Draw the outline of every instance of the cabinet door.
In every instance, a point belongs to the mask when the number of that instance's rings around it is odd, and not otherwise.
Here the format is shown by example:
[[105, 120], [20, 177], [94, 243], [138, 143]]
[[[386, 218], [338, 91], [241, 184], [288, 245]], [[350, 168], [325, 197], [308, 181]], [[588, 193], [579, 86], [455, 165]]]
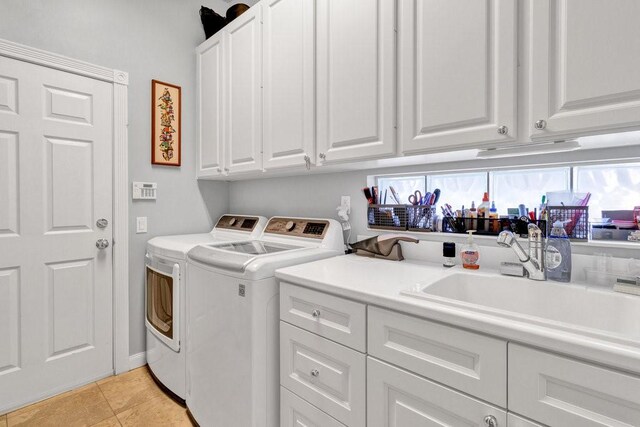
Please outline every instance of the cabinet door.
[[620, 0], [613, 2], [602, 0], [532, 0], [530, 4], [530, 91], [531, 104], [529, 122], [531, 138], [546, 139], [589, 133], [597, 133], [627, 129], [640, 126], [640, 30], [637, 19], [640, 15], [640, 2], [636, 0]]
[[257, 171], [262, 170], [262, 43], [261, 4], [257, 4], [225, 27], [225, 46], [226, 62], [225, 66], [226, 98], [225, 113], [226, 117], [225, 136], [225, 147], [226, 167], [229, 173]]
[[390, 0], [317, 0], [317, 7], [317, 142], [319, 163], [391, 156], [395, 152], [395, 2]]
[[263, 136], [263, 160], [265, 169], [270, 169], [299, 166], [304, 167], [308, 156], [309, 163], [315, 163], [314, 70], [315, 42], [314, 44], [315, 9], [313, 0], [264, 0], [263, 5], [263, 41], [264, 45], [263, 62], [264, 69], [263, 78], [264, 111]]
[[224, 135], [223, 130], [223, 57], [223, 34], [222, 30], [210, 38], [197, 49], [197, 145], [197, 177], [204, 177], [216, 176], [222, 173], [223, 156], [222, 151]]
[[490, 424], [484, 421], [486, 417], [494, 417], [498, 426], [506, 426], [506, 412], [486, 404], [482, 402], [372, 358], [368, 356], [367, 361], [367, 427], [431, 427], [438, 426], [483, 427]]
[[448, 0], [399, 0], [399, 106], [401, 151], [405, 154], [425, 152], [446, 148], [475, 146], [514, 140], [516, 133], [516, 75], [517, 71], [516, 48], [516, 2], [512, 0], [465, 0], [452, 2]]

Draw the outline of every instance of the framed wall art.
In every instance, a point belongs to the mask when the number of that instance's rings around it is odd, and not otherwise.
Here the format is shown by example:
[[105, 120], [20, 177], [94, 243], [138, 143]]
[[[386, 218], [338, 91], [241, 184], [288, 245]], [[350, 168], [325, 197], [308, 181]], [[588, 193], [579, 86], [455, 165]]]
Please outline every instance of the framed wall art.
[[151, 114], [152, 116], [152, 164], [156, 165], [177, 166], [181, 166], [181, 87], [156, 80], [152, 80]]

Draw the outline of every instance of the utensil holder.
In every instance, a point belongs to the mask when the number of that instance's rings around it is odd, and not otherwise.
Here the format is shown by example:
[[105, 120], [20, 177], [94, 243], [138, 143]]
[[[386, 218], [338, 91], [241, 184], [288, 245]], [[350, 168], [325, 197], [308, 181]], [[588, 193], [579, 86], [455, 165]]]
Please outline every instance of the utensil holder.
[[416, 205], [412, 205], [407, 207], [407, 222], [409, 231], [430, 232], [434, 230], [434, 220], [436, 217], [436, 206]]
[[368, 205], [368, 227], [372, 229], [379, 229], [401, 231], [407, 231], [407, 206], [403, 205]]
[[547, 225], [547, 235], [549, 235], [554, 223], [557, 221], [571, 221], [564, 225], [565, 230], [569, 238], [573, 240], [588, 240], [589, 234], [588, 206], [547, 206], [547, 214], [548, 218]]

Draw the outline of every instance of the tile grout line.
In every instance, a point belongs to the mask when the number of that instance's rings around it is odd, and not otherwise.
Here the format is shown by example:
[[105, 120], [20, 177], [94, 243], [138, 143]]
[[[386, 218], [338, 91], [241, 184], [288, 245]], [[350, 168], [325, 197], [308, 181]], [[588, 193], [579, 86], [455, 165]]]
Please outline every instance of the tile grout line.
[[[122, 426], [118, 417], [115, 411], [111, 405], [109, 401], [97, 381], [95, 383], [98, 388], [98, 389], [105, 400], [107, 404], [112, 412], [113, 417], [115, 417], [119, 425]], [[104, 421], [103, 419], [101, 422]]]

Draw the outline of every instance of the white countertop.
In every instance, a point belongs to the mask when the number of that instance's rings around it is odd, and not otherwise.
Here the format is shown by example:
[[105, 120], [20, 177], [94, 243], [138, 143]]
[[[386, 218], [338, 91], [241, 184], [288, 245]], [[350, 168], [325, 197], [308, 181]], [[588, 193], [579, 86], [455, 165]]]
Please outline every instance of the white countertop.
[[[400, 262], [346, 255], [277, 270], [276, 277], [280, 280], [377, 306], [461, 327], [478, 332], [580, 358], [640, 374], [640, 336], [625, 343], [605, 336], [597, 337], [525, 321], [518, 321], [436, 302], [407, 296], [400, 293], [420, 283], [424, 284], [464, 270], [459, 266], [449, 269], [435, 263], [407, 260]], [[482, 269], [479, 274], [498, 274], [494, 271]], [[635, 321], [640, 322], [640, 311]]]

